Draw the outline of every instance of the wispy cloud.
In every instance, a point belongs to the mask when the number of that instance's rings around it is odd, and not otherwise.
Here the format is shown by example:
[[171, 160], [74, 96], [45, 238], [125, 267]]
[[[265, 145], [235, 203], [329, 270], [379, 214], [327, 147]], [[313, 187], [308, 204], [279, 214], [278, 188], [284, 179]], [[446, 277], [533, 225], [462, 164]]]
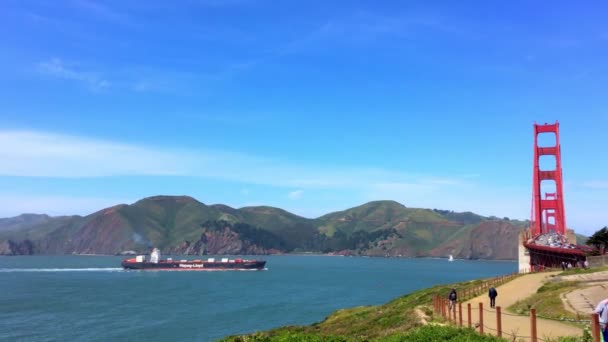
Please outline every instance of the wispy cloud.
[[133, 91], [141, 93], [145, 92], [178, 93], [183, 94], [192, 91], [191, 88], [197, 89], [210, 83], [211, 76], [187, 71], [178, 71], [155, 67], [130, 66], [127, 68], [120, 68], [112, 71], [112, 75], [122, 83], [117, 86], [129, 91]]
[[[436, 208], [460, 211], [472, 211], [484, 215], [508, 216], [512, 218], [526, 218], [529, 211], [529, 198], [530, 190], [528, 186], [512, 187], [482, 186], [478, 175], [451, 176], [410, 174], [391, 170], [373, 168], [366, 165], [346, 167], [332, 167], [310, 164], [294, 164], [284, 160], [247, 155], [232, 151], [167, 149], [162, 147], [35, 131], [0, 131], [0, 176], [23, 177], [84, 178], [120, 176], [137, 176], [200, 177], [214, 180], [241, 183], [241, 196], [250, 198], [249, 186], [271, 186], [288, 198], [305, 206], [306, 202], [330, 194], [348, 194], [350, 204], [355, 205], [371, 200], [393, 199], [409, 207]], [[0, 210], [0, 216], [29, 211], [53, 213], [89, 213], [96, 209], [126, 201], [113, 198], [103, 198], [57, 197], [42, 195], [20, 197], [0, 193], [0, 208], [6, 207], [4, 211]], [[606, 181], [593, 181], [585, 185], [605, 189], [608, 185]], [[573, 222], [577, 224], [575, 205], [568, 205]], [[567, 199], [575, 202], [576, 193], [570, 193]], [[290, 209], [286, 203], [277, 202], [276, 205]], [[576, 201], [584, 204], [585, 198]], [[325, 214], [325, 209], [317, 214]]]
[[77, 196], [45, 195], [29, 195], [10, 193], [2, 193], [0, 196], [0, 217], [7, 217], [16, 216], [25, 213], [44, 213], [50, 215], [87, 215], [101, 209], [120, 204], [129, 204], [135, 201], [131, 199], [103, 197]]
[[76, 6], [75, 7], [104, 20], [115, 23], [126, 25], [132, 25], [132, 21], [130, 17], [127, 13], [122, 11], [118, 11], [100, 2], [91, 0], [76, 0], [72, 3]]
[[[446, 186], [424, 180], [416, 182], [404, 183], [382, 183], [372, 186], [364, 200], [376, 200], [393, 199], [409, 207], [446, 209], [457, 211], [470, 211], [487, 216], [494, 215], [502, 217], [507, 216], [511, 218], [524, 219], [529, 212], [529, 189], [525, 187], [517, 187], [505, 188], [482, 186], [475, 183], [463, 183], [457, 186], [453, 185]], [[495, 195], [500, 192], [500, 196]]]
[[244, 5], [250, 5], [256, 2], [253, 0], [191, 0], [189, 1], [191, 4], [198, 5], [208, 7], [228, 7]]
[[595, 180], [591, 181], [587, 181], [582, 183], [583, 187], [589, 188], [592, 189], [608, 189], [608, 180]]
[[[141, 93], [154, 92], [178, 92], [182, 94], [195, 85], [199, 87], [216, 82], [224, 76], [218, 75], [206, 75], [200, 74], [196, 75], [190, 72], [174, 71], [161, 68], [136, 66], [124, 67], [104, 67], [99, 71], [87, 70], [79, 66], [79, 63], [66, 63], [62, 58], [52, 58], [35, 65], [35, 70], [39, 73], [46, 76], [76, 82], [81, 84], [93, 92], [97, 92], [111, 88], [123, 91], [129, 91]], [[112, 78], [112, 83], [107, 78]]]
[[110, 82], [99, 75], [98, 73], [87, 71], [78, 70], [68, 66], [59, 58], [53, 58], [47, 61], [37, 64], [37, 70], [41, 73], [45, 75], [78, 82], [83, 84], [93, 91], [99, 91], [111, 86]]
[[244, 183], [296, 188], [302, 191], [309, 188], [324, 189], [346, 188], [357, 189], [375, 189], [379, 187], [399, 187], [395, 184], [412, 184], [419, 187], [433, 188], [459, 186], [468, 182], [466, 179], [419, 176], [406, 174], [389, 170], [377, 169], [364, 166], [347, 168], [294, 164], [261, 156], [252, 156], [230, 151], [200, 150], [195, 151], [187, 150], [166, 149], [156, 146], [148, 146], [51, 133], [28, 131], [0, 131], [0, 176], [54, 177], [65, 178], [85, 178], [130, 175], [191, 176], [233, 181]]
[[414, 13], [386, 15], [360, 10], [349, 14], [329, 19], [310, 32], [277, 48], [278, 54], [289, 54], [311, 49], [319, 46], [323, 42], [334, 44], [354, 43], [359, 44], [375, 43], [378, 39], [391, 37], [413, 41], [432, 33], [447, 34], [469, 39], [477, 39], [482, 36], [478, 33], [467, 29], [460, 25], [453, 24], [446, 17], [433, 13]]
[[296, 190], [288, 193], [288, 198], [292, 200], [297, 200], [301, 198], [304, 192], [303, 190]]
[[152, 148], [72, 136], [26, 131], [0, 132], [0, 157], [5, 161], [0, 167], [0, 175], [40, 177], [98, 177], [118, 175], [171, 175], [186, 174], [185, 170], [189, 157], [185, 155], [175, 156], [167, 151], [156, 151]]

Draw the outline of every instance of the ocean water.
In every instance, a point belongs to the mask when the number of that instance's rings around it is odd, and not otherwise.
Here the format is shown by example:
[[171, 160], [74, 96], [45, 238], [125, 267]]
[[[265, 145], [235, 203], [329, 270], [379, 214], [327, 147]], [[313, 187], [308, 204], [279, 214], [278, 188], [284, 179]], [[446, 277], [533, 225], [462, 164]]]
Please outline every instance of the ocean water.
[[305, 325], [320, 321], [334, 310], [356, 306], [381, 304], [415, 290], [441, 284], [488, 277], [515, 272], [517, 268], [516, 262], [424, 259], [307, 256], [267, 256], [267, 271], [198, 272], [125, 271], [120, 268], [121, 257], [101, 256], [32, 256], [0, 257], [0, 341], [213, 341], [228, 335], [253, 332], [288, 325]]

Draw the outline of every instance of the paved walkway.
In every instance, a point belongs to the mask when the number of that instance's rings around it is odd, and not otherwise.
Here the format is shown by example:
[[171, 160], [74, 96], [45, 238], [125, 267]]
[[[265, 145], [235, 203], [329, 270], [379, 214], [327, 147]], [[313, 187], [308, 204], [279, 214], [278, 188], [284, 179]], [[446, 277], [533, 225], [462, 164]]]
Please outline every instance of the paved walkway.
[[600, 301], [608, 297], [608, 271], [600, 272], [586, 274], [565, 276], [559, 277], [565, 281], [581, 281], [580, 288], [565, 294], [562, 298], [566, 308], [570, 311], [585, 316], [589, 315]]
[[[537, 273], [524, 275], [496, 288], [499, 294], [496, 300], [496, 305], [502, 307], [502, 325], [503, 337], [510, 339], [517, 334], [517, 341], [530, 341], [531, 329], [531, 325], [529, 316], [522, 316], [514, 315], [506, 311], [507, 307], [534, 294], [537, 290], [549, 276], [560, 272], [554, 272], [550, 273]], [[471, 322], [473, 326], [479, 326], [479, 302], [483, 302], [483, 317], [484, 333], [496, 334], [497, 323], [495, 309], [490, 308], [489, 299], [486, 293], [463, 303], [463, 325], [468, 325], [468, 319], [466, 311], [467, 303], [471, 303], [472, 309], [472, 317]], [[537, 318], [537, 336], [540, 341], [550, 338], [555, 338], [561, 336], [582, 336], [582, 329], [571, 325], [556, 321]]]

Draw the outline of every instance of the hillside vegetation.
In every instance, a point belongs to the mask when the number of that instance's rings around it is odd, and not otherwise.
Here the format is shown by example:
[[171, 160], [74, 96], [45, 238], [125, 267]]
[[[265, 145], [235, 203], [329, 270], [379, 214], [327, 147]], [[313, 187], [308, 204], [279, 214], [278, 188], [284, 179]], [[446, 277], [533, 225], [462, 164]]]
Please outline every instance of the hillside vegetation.
[[156, 196], [143, 199], [130, 205], [121, 204], [84, 216], [53, 217], [29, 214], [7, 219], [0, 219], [0, 254], [114, 254], [127, 250], [145, 252], [155, 245], [165, 252], [192, 254], [257, 254], [302, 252], [335, 253], [348, 255], [391, 256], [427, 256], [446, 257], [450, 254], [457, 258], [516, 259], [518, 233], [526, 223], [507, 219], [487, 218], [470, 212], [460, 213], [445, 210], [410, 208], [393, 201], [375, 201], [342, 211], [331, 213], [315, 219], [304, 218], [281, 209], [266, 206], [246, 207], [238, 209], [221, 204], [207, 205], [187, 196]]
[[[434, 317], [431, 309], [433, 296], [439, 294], [445, 295], [452, 288], [464, 289], [471, 288], [479, 284], [479, 280], [447, 285], [439, 285], [434, 287], [413, 292], [395, 299], [383, 305], [357, 307], [335, 311], [322, 321], [308, 326], [290, 326], [244, 335], [226, 337], [221, 342], [266, 341], [271, 342], [278, 341], [377, 341], [381, 342], [398, 341], [472, 341], [507, 341], [491, 336], [483, 336], [471, 329], [461, 329], [451, 326], [443, 326], [444, 320], [440, 317]], [[425, 325], [422, 320], [439, 324]]]

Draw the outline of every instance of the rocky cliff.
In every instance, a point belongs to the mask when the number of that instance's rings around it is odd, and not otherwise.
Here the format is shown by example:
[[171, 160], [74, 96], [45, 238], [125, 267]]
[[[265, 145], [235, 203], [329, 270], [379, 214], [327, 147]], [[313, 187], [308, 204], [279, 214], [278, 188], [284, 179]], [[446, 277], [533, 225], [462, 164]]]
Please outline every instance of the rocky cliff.
[[18, 241], [18, 242], [10, 240], [6, 240], [4, 241], [0, 241], [0, 255], [8, 256], [13, 255], [31, 255], [35, 253], [34, 243], [29, 240]]

